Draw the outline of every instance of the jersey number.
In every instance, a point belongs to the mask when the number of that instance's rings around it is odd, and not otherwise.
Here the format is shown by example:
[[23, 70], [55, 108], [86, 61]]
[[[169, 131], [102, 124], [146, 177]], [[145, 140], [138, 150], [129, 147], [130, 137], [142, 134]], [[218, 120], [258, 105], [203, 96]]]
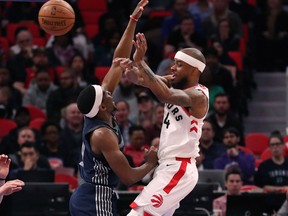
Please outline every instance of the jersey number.
[[170, 122], [168, 118], [169, 117], [169, 113], [168, 112], [164, 120], [164, 124], [166, 124], [166, 128], [167, 130], [170, 124]]

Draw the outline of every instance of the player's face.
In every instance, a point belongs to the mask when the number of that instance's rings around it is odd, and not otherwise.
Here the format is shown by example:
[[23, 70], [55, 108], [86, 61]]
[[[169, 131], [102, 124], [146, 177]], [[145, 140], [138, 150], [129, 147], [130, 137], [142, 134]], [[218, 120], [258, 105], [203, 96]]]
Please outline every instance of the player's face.
[[107, 107], [107, 111], [112, 113], [113, 112], [117, 109], [115, 104], [113, 100], [111, 92], [107, 91], [104, 91], [103, 94], [103, 100], [102, 104], [104, 101], [105, 106]]
[[174, 77], [173, 84], [174, 85], [181, 87], [180, 84], [182, 85], [182, 89], [184, 87], [187, 82], [187, 78], [188, 74], [186, 73], [190, 72], [191, 68], [191, 66], [184, 62], [179, 60], [175, 59], [175, 61], [173, 65], [171, 67], [171, 73], [173, 76]]

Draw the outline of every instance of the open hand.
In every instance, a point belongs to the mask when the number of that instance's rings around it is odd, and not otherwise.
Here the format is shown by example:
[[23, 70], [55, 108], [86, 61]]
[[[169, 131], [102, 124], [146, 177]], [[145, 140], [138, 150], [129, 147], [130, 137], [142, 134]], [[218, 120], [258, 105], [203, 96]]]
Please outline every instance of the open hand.
[[5, 195], [6, 196], [18, 191], [20, 191], [25, 184], [23, 181], [16, 179], [17, 180], [12, 180], [7, 182], [2, 186], [0, 188], [0, 194], [1, 196]]
[[7, 155], [2, 154], [1, 156], [0, 154], [0, 177], [1, 179], [5, 179], [7, 176], [9, 172], [9, 167], [11, 162], [11, 158], [10, 160]]
[[142, 60], [143, 60], [147, 50], [147, 42], [144, 34], [143, 33], [139, 33], [137, 34], [136, 35], [136, 40], [137, 41], [133, 40], [133, 44], [136, 49], [136, 50], [133, 56], [133, 59], [136, 63]]
[[146, 0], [141, 0], [137, 5], [135, 9], [132, 14], [132, 16], [137, 19], [139, 19], [142, 15], [142, 11], [143, 13], [144, 8], [148, 3], [150, 1]]

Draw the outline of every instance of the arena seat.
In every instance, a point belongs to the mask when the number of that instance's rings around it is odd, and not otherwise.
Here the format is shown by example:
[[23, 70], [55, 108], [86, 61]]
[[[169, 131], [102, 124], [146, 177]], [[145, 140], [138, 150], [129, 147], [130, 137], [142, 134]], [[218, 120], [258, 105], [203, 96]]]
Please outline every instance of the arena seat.
[[31, 105], [26, 105], [25, 107], [28, 109], [31, 117], [30, 121], [35, 120], [33, 119], [40, 118], [47, 119], [47, 117], [45, 113], [38, 107]]
[[17, 127], [17, 123], [12, 120], [4, 118], [0, 118], [0, 140], [1, 142], [2, 138], [9, 134], [9, 132], [13, 129]]
[[245, 135], [245, 146], [253, 151], [254, 155], [260, 157], [260, 156], [264, 150], [268, 147], [269, 138], [268, 135], [261, 133], [250, 133]]

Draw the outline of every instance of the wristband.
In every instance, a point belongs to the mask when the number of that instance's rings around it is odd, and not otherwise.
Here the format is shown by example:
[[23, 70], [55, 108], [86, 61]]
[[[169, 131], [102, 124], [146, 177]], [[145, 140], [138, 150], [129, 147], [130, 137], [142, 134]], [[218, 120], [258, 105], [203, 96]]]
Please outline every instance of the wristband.
[[136, 18], [132, 15], [130, 15], [130, 19], [136, 22], [140, 19], [138, 19]]

